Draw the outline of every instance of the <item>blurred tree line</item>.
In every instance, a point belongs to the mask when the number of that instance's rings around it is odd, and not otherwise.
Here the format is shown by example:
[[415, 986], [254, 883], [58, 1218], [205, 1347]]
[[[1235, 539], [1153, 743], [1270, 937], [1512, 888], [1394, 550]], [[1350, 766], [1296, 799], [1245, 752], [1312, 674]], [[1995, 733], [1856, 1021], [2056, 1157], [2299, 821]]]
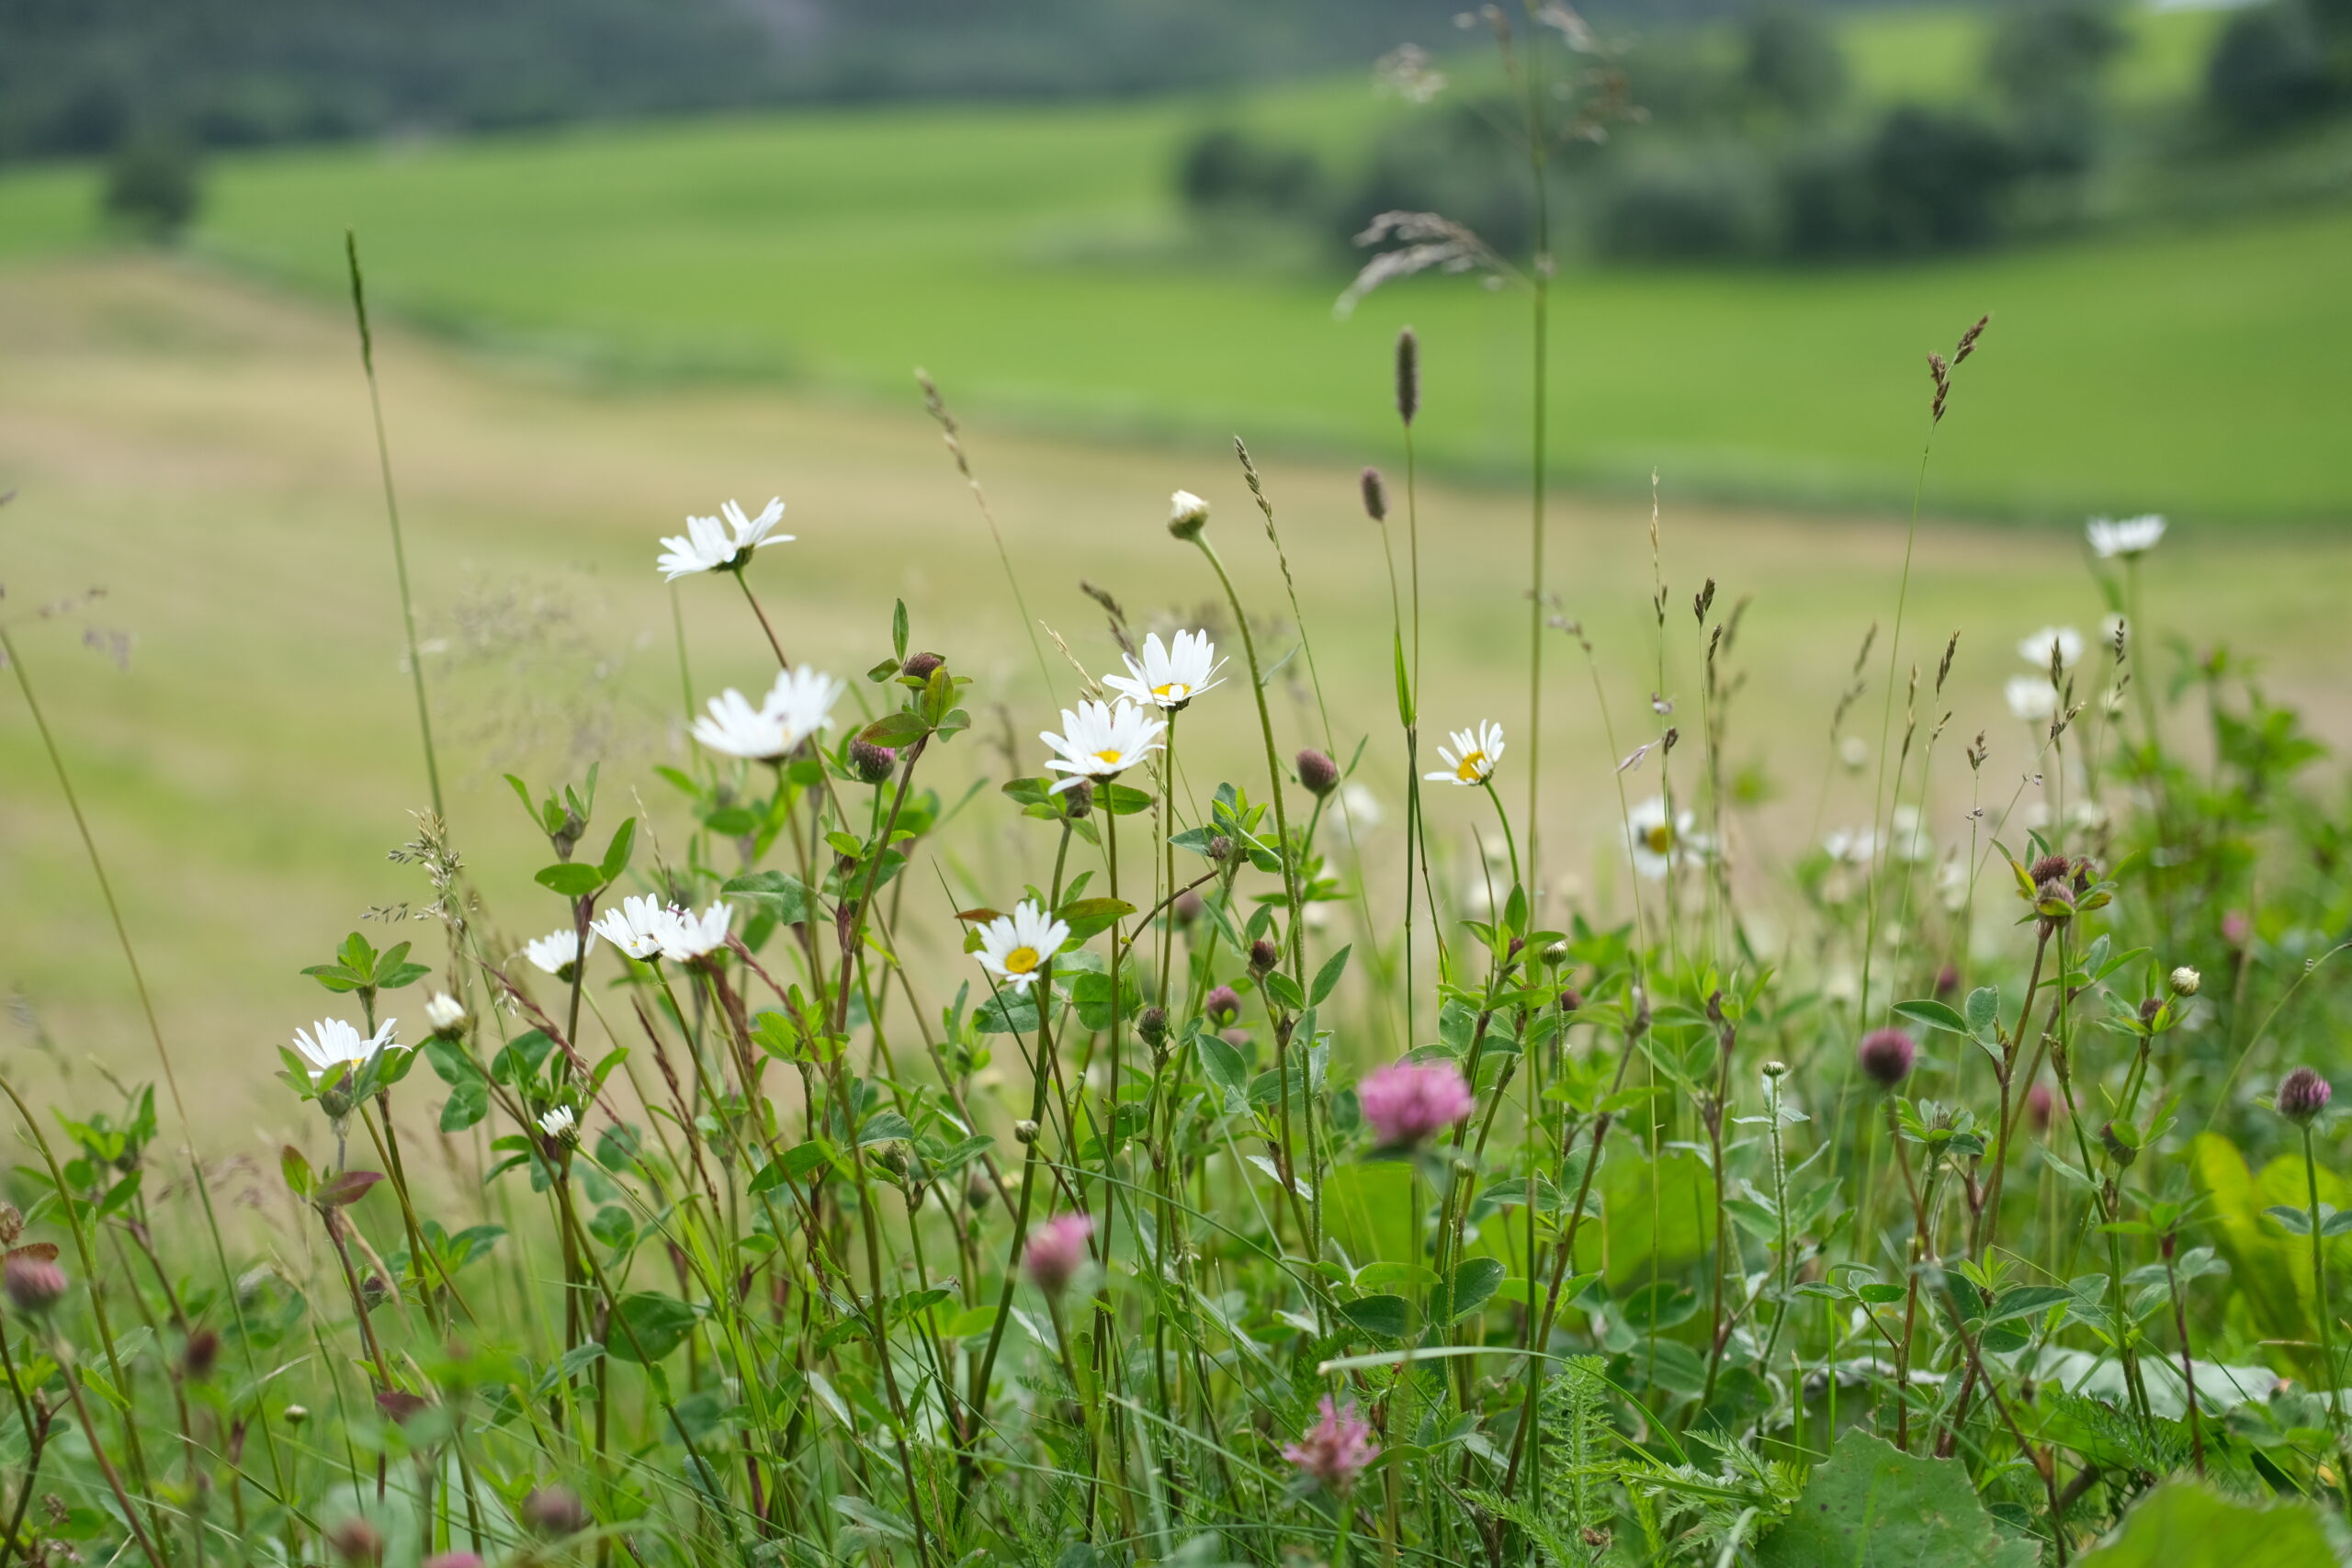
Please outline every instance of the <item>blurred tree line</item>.
[[[2132, 42], [2120, 0], [2018, 0], [1995, 7], [1974, 79], [1934, 103], [1860, 103], [1832, 13], [1800, 0], [1764, 0], [1739, 9], [1734, 28], [1647, 32], [1618, 58], [1645, 124], [1604, 141], [1574, 145], [1555, 160], [1555, 204], [1572, 240], [1592, 254], [1626, 259], [1821, 258], [1934, 254], [2064, 226], [2082, 216], [2090, 182], [2120, 141], [2108, 77]], [[1375, 213], [1395, 209], [1438, 210], [1468, 224], [1505, 254], [1524, 254], [1532, 222], [1515, 105], [1496, 93], [1451, 92], [1391, 125], [1359, 167], [1333, 171], [1311, 154], [1221, 126], [1204, 131], [1179, 154], [1177, 188], [1200, 220], [1214, 226], [1256, 216], [1311, 225], [1340, 248]], [[2265, 143], [2352, 107], [2352, 0], [2267, 0], [2233, 13], [2215, 35], [2199, 101], [2167, 107], [2160, 143], [2230, 157], [2259, 155]]]

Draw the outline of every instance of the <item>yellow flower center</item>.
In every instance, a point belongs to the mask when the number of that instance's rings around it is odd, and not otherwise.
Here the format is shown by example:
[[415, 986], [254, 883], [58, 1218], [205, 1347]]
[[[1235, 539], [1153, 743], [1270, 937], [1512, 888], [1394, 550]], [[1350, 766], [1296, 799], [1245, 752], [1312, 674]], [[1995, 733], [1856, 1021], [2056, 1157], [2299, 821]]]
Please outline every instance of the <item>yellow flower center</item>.
[[1470, 750], [1464, 755], [1456, 769], [1457, 778], [1463, 782], [1474, 784], [1482, 781], [1487, 761], [1483, 751]]
[[1644, 841], [1652, 853], [1664, 856], [1673, 846], [1675, 840], [1674, 829], [1670, 824], [1662, 822], [1646, 829], [1644, 834]]
[[1104, 749], [1093, 753], [1100, 761], [1107, 764], [1119, 764], [1123, 758], [1123, 752], [1116, 749]]
[[1008, 973], [1015, 975], [1024, 975], [1033, 972], [1040, 963], [1040, 955], [1033, 947], [1022, 946], [1011, 951], [1003, 960], [1003, 964]]
[[1192, 689], [1188, 683], [1182, 682], [1170, 682], [1152, 689], [1154, 696], [1159, 698], [1182, 700], [1189, 697]]

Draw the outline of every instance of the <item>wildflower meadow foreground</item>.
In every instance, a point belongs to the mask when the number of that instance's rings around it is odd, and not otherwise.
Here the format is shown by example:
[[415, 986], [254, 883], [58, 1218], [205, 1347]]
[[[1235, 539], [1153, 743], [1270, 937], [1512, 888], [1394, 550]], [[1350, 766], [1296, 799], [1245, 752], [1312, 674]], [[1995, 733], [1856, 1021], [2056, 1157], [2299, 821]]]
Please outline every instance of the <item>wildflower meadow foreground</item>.
[[[988, 703], [982, 652], [877, 604], [865, 648], [809, 646], [781, 501], [696, 517], [645, 557], [697, 615], [731, 615], [775, 660], [772, 685], [692, 694], [691, 727], [658, 778], [510, 781], [545, 861], [529, 885], [481, 886], [443, 813], [425, 667], [408, 661], [422, 764], [414, 826], [385, 825], [417, 891], [395, 922], [320, 931], [317, 964], [285, 979], [283, 1046], [173, 1038], [117, 918], [160, 1075], [101, 1103], [37, 1105], [8, 1085], [17, 1137], [0, 1319], [0, 1563], [1193, 1564], [2328, 1564], [2344, 1550], [2352, 1214], [2330, 1084], [2343, 1071], [2352, 809], [2299, 720], [2199, 628], [2145, 625], [2140, 580], [2165, 569], [2160, 518], [2089, 525], [2081, 622], [2023, 635], [1998, 728], [1948, 735], [1960, 640], [2007, 648], [2026, 628], [1906, 626], [1907, 563], [1818, 739], [1772, 737], [1792, 769], [1841, 770], [1867, 797], [1859, 825], [1771, 829], [1727, 752], [1745, 600], [1656, 583], [1648, 646], [1598, 647], [1544, 581], [1544, 460], [1535, 454], [1528, 615], [1499, 626], [1487, 711], [1420, 709], [1422, 509], [1410, 475], [1419, 344], [1397, 344], [1398, 483], [1364, 472], [1364, 547], [1386, 552], [1392, 615], [1374, 627], [1305, 625], [1272, 491], [1236, 444], [1258, 514], [1238, 521], [1180, 490], [1165, 520], [1170, 579], [1217, 610], [1181, 626], [1106, 604], [1121, 668], [1038, 658], [1067, 706], [1028, 714], [994, 787], [950, 797], [934, 770]], [[232, 1137], [179, 1106], [193, 1051], [307, 1106], [258, 1214], [216, 1192]], [[1317, 655], [1393, 666], [1394, 711], [1324, 712]], [[1537, 829], [1553, 813], [1600, 821], [1615, 883], [1588, 893]], [[2, 622], [0, 647], [70, 799], [74, 741]], [[1610, 754], [1541, 757], [1531, 718], [1593, 704]], [[1984, 321], [1931, 361], [1920, 411], [1930, 450]], [[1199, 737], [1238, 739], [1251, 766], [1221, 779], [1185, 761]], [[992, 529], [954, 420], [930, 401]]]

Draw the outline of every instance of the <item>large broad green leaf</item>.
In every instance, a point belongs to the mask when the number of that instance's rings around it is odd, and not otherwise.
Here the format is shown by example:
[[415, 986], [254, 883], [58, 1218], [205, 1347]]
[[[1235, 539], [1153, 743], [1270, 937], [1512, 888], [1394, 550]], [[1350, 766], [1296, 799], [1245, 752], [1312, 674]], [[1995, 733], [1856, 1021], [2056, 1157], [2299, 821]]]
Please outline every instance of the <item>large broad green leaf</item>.
[[1961, 1461], [1910, 1456], [1855, 1427], [1840, 1437], [1827, 1461], [1816, 1469], [1785, 1521], [1758, 1543], [1757, 1560], [1763, 1568], [2035, 1568], [2040, 1554], [2034, 1543], [2005, 1534], [1984, 1508]]
[[[2233, 1285], [2260, 1338], [2288, 1344], [2312, 1344], [2318, 1338], [2308, 1242], [2263, 1214], [2274, 1202], [2301, 1207], [2309, 1201], [2300, 1156], [2272, 1161], [2256, 1179], [2234, 1145], [2217, 1134], [2204, 1134], [2193, 1140], [2189, 1155], [2197, 1186], [2205, 1200], [2214, 1246], [2231, 1265]], [[2317, 1370], [2315, 1350], [2301, 1358], [2275, 1344], [2272, 1363], [2283, 1371], [2307, 1377]], [[2346, 1201], [2343, 1183], [2330, 1172], [2320, 1172], [2322, 1200], [2342, 1208]], [[2328, 1243], [2332, 1274], [2352, 1255], [2346, 1241]]]
[[[1612, 1293], [1657, 1279], [1670, 1279], [1697, 1261], [1713, 1238], [1713, 1185], [1703, 1161], [1687, 1150], [1670, 1150], [1659, 1160], [1646, 1160], [1622, 1145], [1602, 1163], [1594, 1181], [1605, 1224], [1597, 1225], [1589, 1217], [1579, 1227], [1575, 1265], [1577, 1272], [1601, 1271]], [[1574, 1185], [1565, 1193], [1566, 1202], [1574, 1202]]]
[[[1324, 1218], [1330, 1235], [1358, 1267], [1375, 1260], [1399, 1264], [1419, 1261], [1412, 1257], [1413, 1203], [1421, 1200], [1415, 1190], [1413, 1168], [1403, 1160], [1378, 1160], [1336, 1165], [1328, 1173], [1323, 1190]], [[1210, 1041], [1203, 1037], [1204, 1055]]]
[[2200, 1485], [2186, 1481], [2165, 1484], [2132, 1508], [2113, 1540], [2076, 1560], [2077, 1568], [2335, 1568], [2318, 1514], [2301, 1502], [2258, 1506], [2224, 1498]]

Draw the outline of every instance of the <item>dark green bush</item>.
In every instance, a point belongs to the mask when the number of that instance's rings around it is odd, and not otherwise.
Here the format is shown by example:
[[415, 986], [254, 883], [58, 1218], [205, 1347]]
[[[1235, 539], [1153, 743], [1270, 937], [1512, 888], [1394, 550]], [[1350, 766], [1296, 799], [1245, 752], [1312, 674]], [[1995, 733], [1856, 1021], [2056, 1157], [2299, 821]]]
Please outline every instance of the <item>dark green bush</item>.
[[2320, 33], [2303, 6], [2290, 0], [2275, 1], [2233, 16], [2222, 29], [2208, 64], [2206, 81], [2207, 100], [2219, 118], [2233, 130], [2246, 135], [2268, 135], [2316, 118], [2327, 109], [2332, 94]]
[[125, 141], [109, 160], [101, 200], [107, 219], [148, 239], [161, 243], [176, 237], [195, 217], [200, 203], [200, 181], [196, 157], [186, 141], [159, 133], [147, 133]]

